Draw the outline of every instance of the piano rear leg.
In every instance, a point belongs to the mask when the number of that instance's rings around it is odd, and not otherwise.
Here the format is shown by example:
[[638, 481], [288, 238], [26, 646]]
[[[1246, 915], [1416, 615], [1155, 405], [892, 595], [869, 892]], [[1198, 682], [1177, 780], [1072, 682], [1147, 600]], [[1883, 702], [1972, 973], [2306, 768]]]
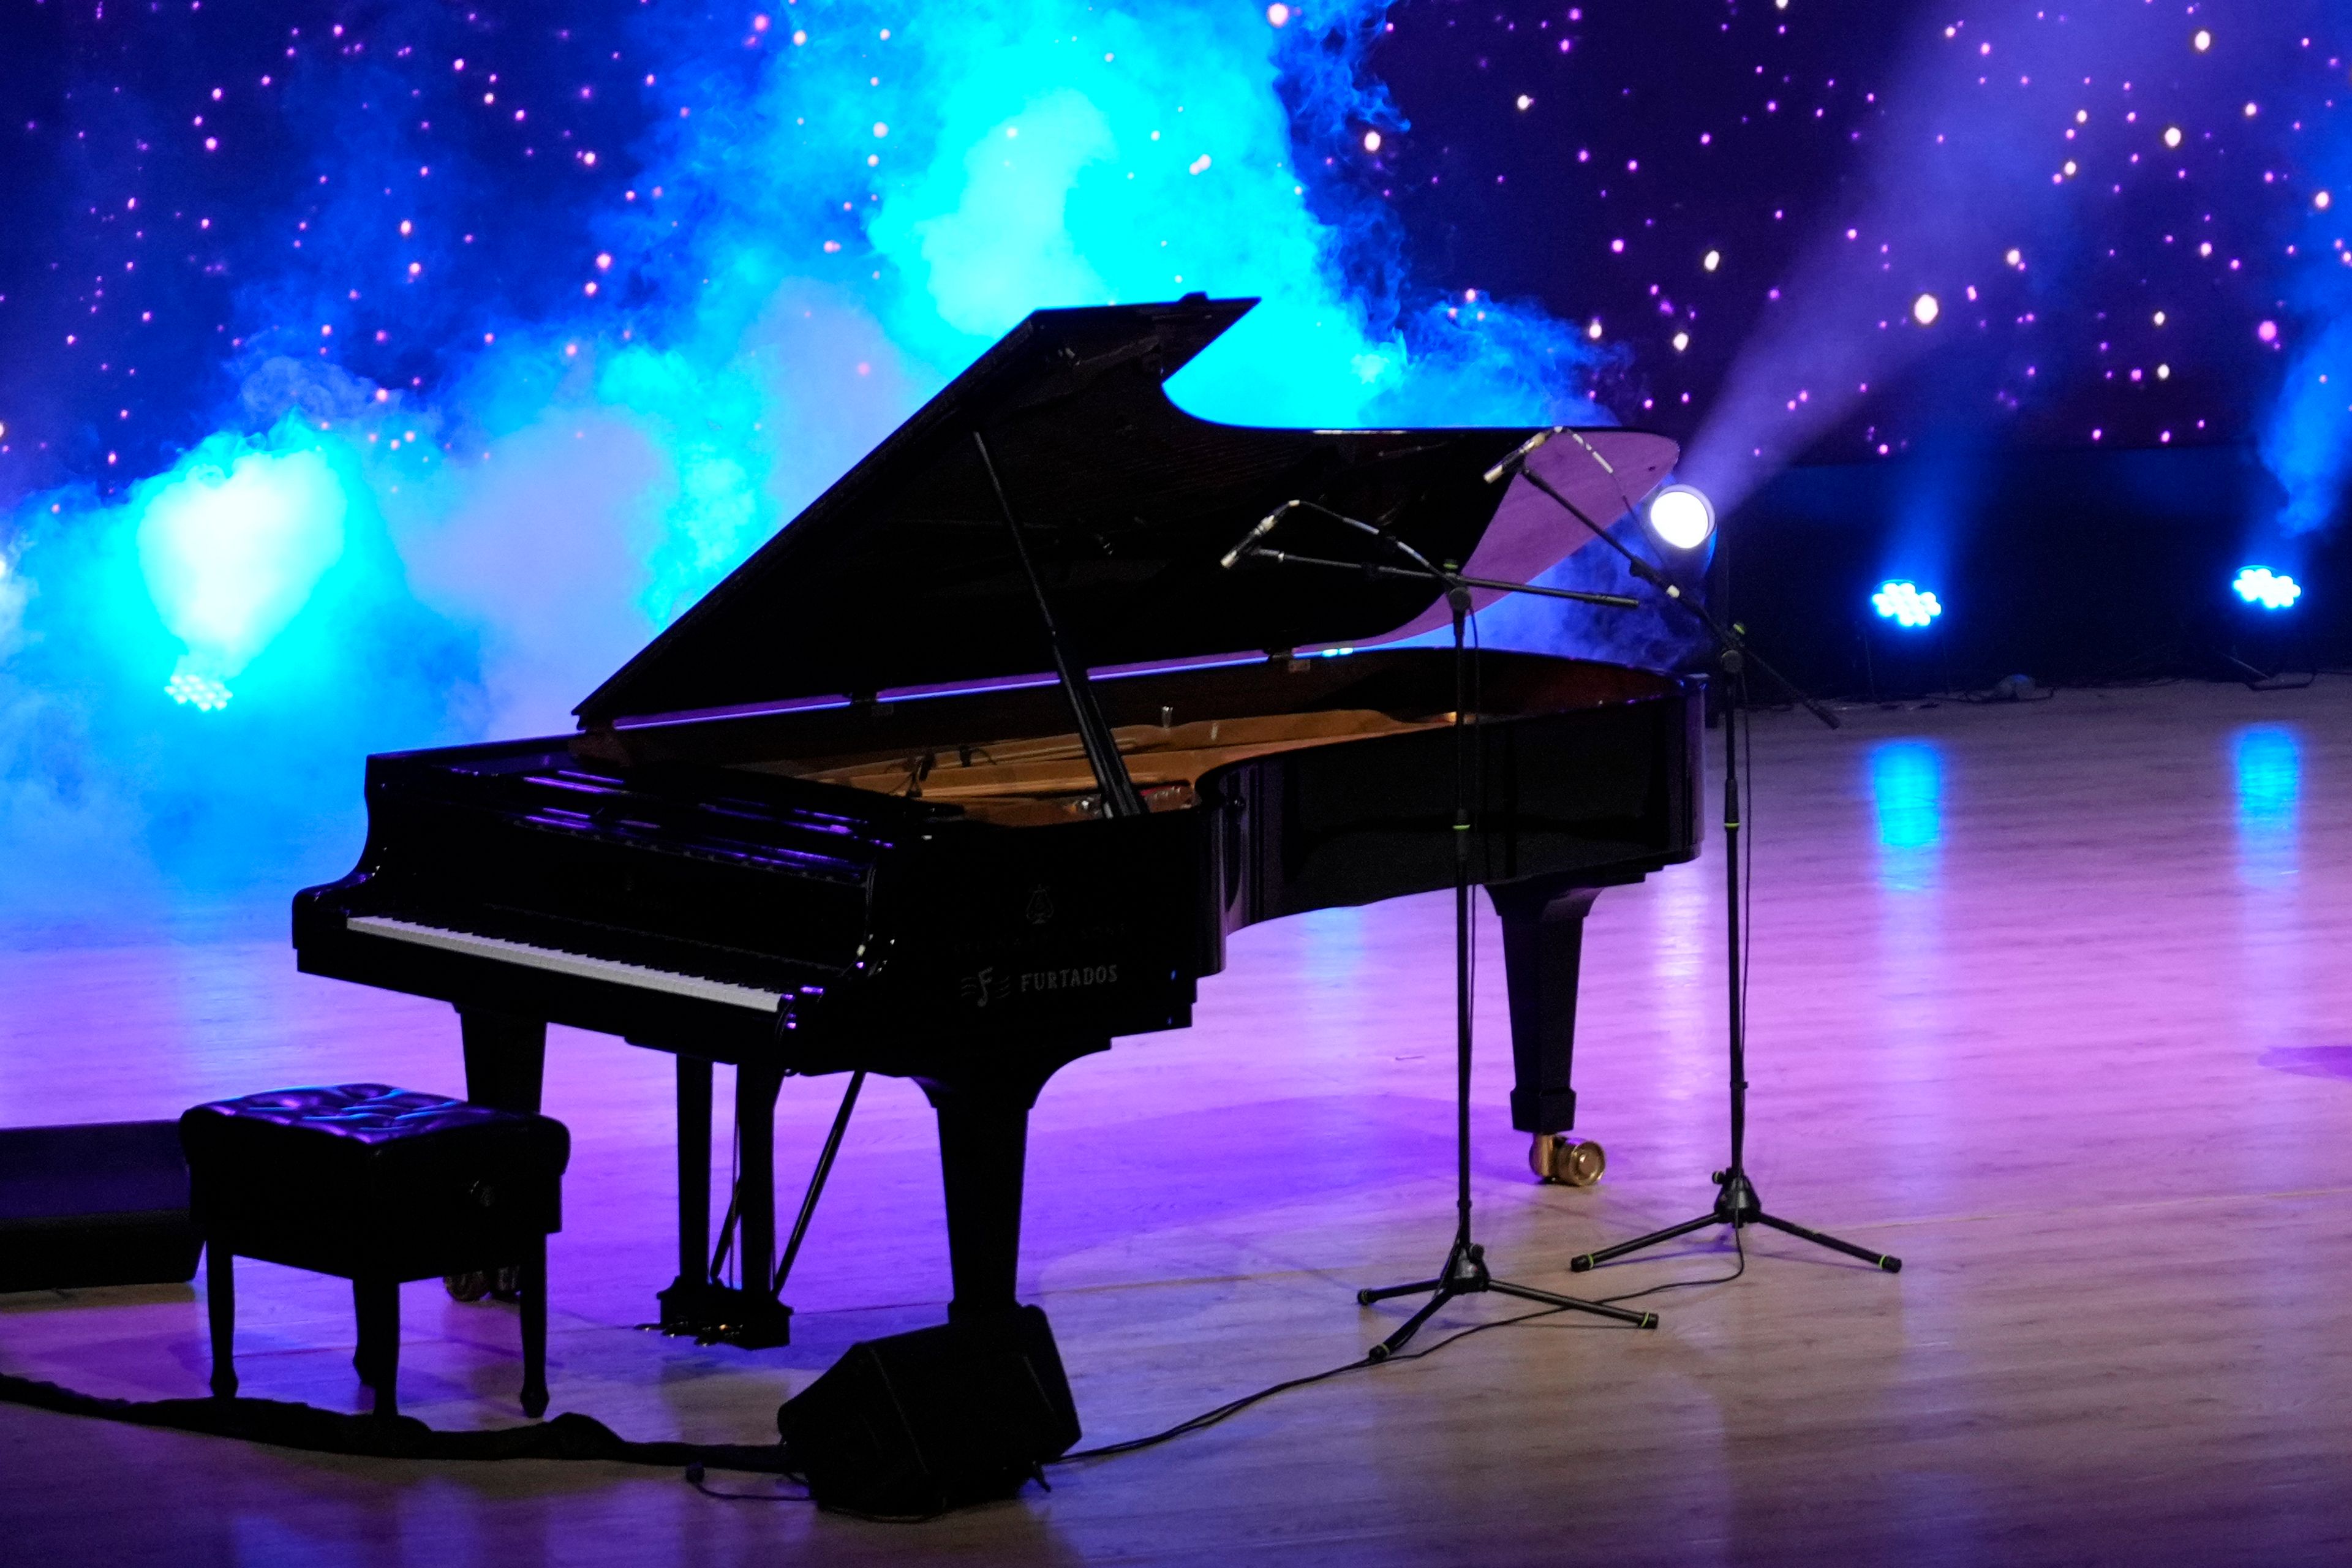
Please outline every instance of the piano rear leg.
[[1541, 1181], [1584, 1187], [1599, 1181], [1606, 1159], [1598, 1142], [1570, 1139], [1576, 1101], [1571, 1081], [1575, 1019], [1584, 919], [1602, 889], [1543, 880], [1488, 886], [1489, 895], [1502, 921], [1516, 1079], [1510, 1102], [1514, 1128], [1532, 1135], [1529, 1167]]
[[1050, 1074], [1077, 1057], [1108, 1048], [1108, 1040], [1042, 1051], [1025, 1067], [980, 1080], [921, 1078], [918, 1081], [938, 1113], [953, 1291], [949, 1316], [953, 1322], [984, 1322], [1003, 1318], [1015, 1309], [1028, 1114]]
[[[541, 1105], [546, 1028], [545, 1021], [474, 1009], [459, 1008], [467, 1101], [520, 1113], [537, 1114]], [[445, 1287], [452, 1299], [471, 1303], [490, 1295], [509, 1302], [519, 1298], [521, 1270], [520, 1262], [487, 1271], [474, 1271], [445, 1277]]]
[[982, 1321], [1010, 1313], [1014, 1308], [1025, 1161], [1026, 1121], [1034, 1096], [999, 1085], [948, 1089], [925, 1082], [938, 1116], [953, 1290], [949, 1314], [952, 1321]]

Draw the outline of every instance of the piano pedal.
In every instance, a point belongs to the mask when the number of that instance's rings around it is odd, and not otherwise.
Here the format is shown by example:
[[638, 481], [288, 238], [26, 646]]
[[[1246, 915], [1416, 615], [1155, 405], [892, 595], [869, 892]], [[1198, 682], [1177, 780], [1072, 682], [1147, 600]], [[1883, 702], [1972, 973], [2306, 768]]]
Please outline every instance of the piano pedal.
[[1601, 1145], [1594, 1141], [1575, 1139], [1561, 1133], [1538, 1133], [1530, 1145], [1528, 1159], [1531, 1171], [1542, 1183], [1582, 1188], [1596, 1184], [1605, 1170], [1606, 1157]]
[[641, 1326], [670, 1337], [691, 1337], [698, 1344], [726, 1343], [748, 1350], [789, 1345], [792, 1308], [775, 1298], [711, 1281], [690, 1281], [680, 1278], [657, 1294], [662, 1314], [658, 1322]]

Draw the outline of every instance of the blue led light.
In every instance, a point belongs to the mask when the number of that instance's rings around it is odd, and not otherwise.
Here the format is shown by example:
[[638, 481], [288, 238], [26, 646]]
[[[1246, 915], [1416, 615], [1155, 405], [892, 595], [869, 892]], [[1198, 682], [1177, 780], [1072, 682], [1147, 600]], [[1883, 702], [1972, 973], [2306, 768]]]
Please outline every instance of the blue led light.
[[208, 677], [183, 670], [173, 673], [164, 689], [174, 702], [207, 712], [216, 711], [226, 707], [233, 695], [226, 684]]
[[2302, 589], [2291, 575], [2273, 573], [2268, 567], [2250, 566], [2241, 570], [2231, 585], [2243, 603], [2273, 611], [2290, 609], [2301, 595]]
[[1871, 601], [1880, 617], [1895, 620], [1901, 626], [1912, 629], [1925, 628], [1943, 612], [1936, 594], [1923, 591], [1909, 581], [1887, 581], [1872, 596]]

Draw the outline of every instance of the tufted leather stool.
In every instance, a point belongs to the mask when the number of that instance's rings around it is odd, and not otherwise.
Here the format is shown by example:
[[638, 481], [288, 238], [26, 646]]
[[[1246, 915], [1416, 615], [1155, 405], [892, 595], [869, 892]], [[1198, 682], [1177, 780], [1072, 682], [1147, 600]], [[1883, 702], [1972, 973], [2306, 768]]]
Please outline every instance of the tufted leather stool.
[[383, 1416], [395, 1413], [399, 1283], [520, 1263], [520, 1310], [525, 1373], [521, 1405], [533, 1418], [545, 1410], [545, 1237], [561, 1228], [561, 1179], [569, 1158], [569, 1131], [558, 1121], [373, 1083], [286, 1089], [197, 1106], [180, 1118], [194, 1225], [205, 1241], [214, 1394], [235, 1394], [233, 1256], [240, 1255], [352, 1279], [359, 1332], [354, 1363]]

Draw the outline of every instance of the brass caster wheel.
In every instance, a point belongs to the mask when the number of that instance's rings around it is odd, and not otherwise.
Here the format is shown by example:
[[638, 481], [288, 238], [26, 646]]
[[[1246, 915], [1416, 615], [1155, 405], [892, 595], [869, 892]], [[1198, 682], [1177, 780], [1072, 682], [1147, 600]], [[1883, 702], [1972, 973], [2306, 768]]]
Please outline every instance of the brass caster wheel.
[[455, 1300], [468, 1303], [478, 1301], [489, 1295], [492, 1289], [491, 1276], [484, 1271], [468, 1271], [444, 1276], [446, 1292]]
[[1528, 1159], [1531, 1171], [1543, 1183], [1587, 1188], [1600, 1180], [1605, 1169], [1605, 1152], [1596, 1141], [1574, 1139], [1560, 1133], [1537, 1134], [1531, 1144]]

